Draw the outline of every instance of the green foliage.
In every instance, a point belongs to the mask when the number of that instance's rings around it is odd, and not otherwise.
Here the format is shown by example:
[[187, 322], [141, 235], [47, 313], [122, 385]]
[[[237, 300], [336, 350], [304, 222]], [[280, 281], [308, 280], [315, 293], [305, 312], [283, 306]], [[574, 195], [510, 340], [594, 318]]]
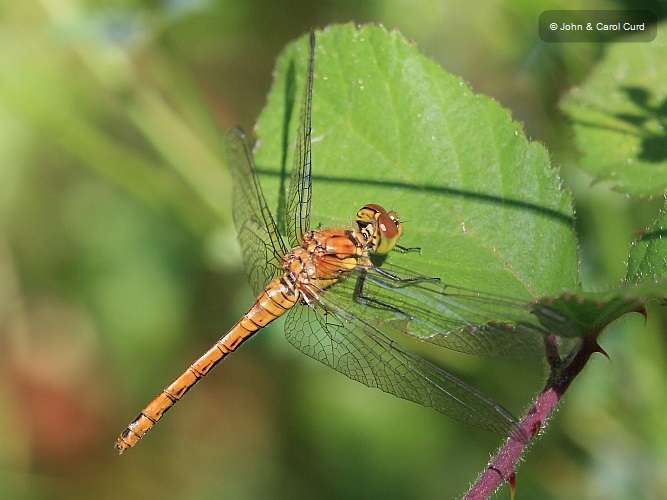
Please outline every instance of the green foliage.
[[632, 284], [664, 282], [667, 280], [667, 212], [663, 209], [657, 218], [633, 245], [631, 249], [628, 264], [627, 281]]
[[[577, 289], [577, 255], [570, 195], [563, 187], [542, 145], [527, 140], [520, 126], [493, 99], [472, 93], [467, 86], [417, 51], [402, 35], [378, 27], [330, 26], [317, 36], [313, 106], [313, 226], [349, 226], [357, 210], [366, 203], [376, 203], [396, 210], [405, 224], [402, 245], [422, 247], [422, 255], [392, 255], [390, 260], [429, 276], [439, 276], [446, 282], [526, 299]], [[276, 78], [257, 128], [260, 144], [256, 158], [266, 196], [271, 207], [279, 207], [289, 176], [299, 116], [307, 50], [306, 38], [289, 46], [278, 61]]]
[[[380, 27], [332, 26], [317, 35], [313, 111], [313, 226], [348, 225], [356, 209], [369, 202], [383, 204], [397, 210], [405, 222], [404, 245], [422, 247], [423, 255], [393, 255], [390, 260], [424, 275], [439, 277], [446, 282], [525, 300], [549, 297], [550, 315], [543, 299], [533, 310], [543, 327], [565, 337], [597, 336], [606, 325], [626, 313], [641, 309], [644, 298], [664, 294], [662, 287], [595, 294], [579, 292], [577, 276], [578, 264], [571, 201], [542, 146], [525, 138], [521, 129], [498, 104], [486, 96], [474, 95], [460, 79], [453, 77], [424, 57], [398, 33], [389, 33]], [[270, 205], [282, 210], [298, 131], [307, 53], [306, 37], [288, 47], [278, 61], [274, 84], [256, 130], [261, 144], [255, 156]], [[283, 209], [278, 218], [286, 217]]]
[[667, 58], [667, 38], [664, 33], [666, 25], [659, 25], [657, 38], [652, 43], [620, 43], [611, 45], [604, 58], [580, 88], [574, 90], [562, 103], [562, 109], [572, 118], [575, 137], [581, 152], [581, 166], [598, 180], [607, 181], [618, 191], [639, 196], [650, 196], [659, 195], [667, 191], [667, 73], [664, 62]]

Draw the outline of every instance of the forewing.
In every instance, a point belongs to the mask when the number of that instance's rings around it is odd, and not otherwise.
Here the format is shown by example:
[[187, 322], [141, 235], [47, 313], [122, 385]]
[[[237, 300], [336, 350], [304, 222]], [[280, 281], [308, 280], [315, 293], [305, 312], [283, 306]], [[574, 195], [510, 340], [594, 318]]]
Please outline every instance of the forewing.
[[228, 166], [232, 176], [233, 186], [233, 215], [246, 271], [255, 294], [259, 294], [263, 287], [275, 277], [283, 273], [281, 266], [282, 257], [288, 252], [266, 202], [255, 170], [251, 151], [244, 133], [240, 128], [234, 128], [225, 135], [225, 147]]
[[438, 367], [406, 351], [384, 334], [367, 319], [352, 313], [332, 296], [328, 295], [328, 290], [319, 295], [318, 312], [308, 306], [297, 307], [288, 317], [285, 326], [286, 338], [300, 351], [349, 377], [370, 387], [375, 387], [394, 395], [435, 409], [456, 420], [506, 436], [512, 435], [520, 437], [516, 419], [506, 410], [479, 392]]
[[309, 41], [309, 58], [303, 99], [301, 104], [299, 124], [295, 149], [292, 172], [288, 196], [286, 226], [290, 244], [296, 246], [300, 243], [304, 233], [310, 229], [310, 214], [312, 198], [311, 157], [311, 126], [315, 39], [315, 32], [311, 30]]
[[[378, 268], [372, 266], [367, 268], [360, 267], [345, 280], [326, 290], [328, 296], [336, 297], [336, 301], [347, 301], [349, 311], [364, 318], [384, 331], [411, 336], [423, 341], [463, 353], [496, 357], [527, 357], [536, 358], [544, 355], [543, 339], [546, 333], [531, 310], [528, 302], [464, 288], [412, 273], [396, 266], [385, 266]], [[362, 294], [358, 294], [358, 280], [363, 280]]]

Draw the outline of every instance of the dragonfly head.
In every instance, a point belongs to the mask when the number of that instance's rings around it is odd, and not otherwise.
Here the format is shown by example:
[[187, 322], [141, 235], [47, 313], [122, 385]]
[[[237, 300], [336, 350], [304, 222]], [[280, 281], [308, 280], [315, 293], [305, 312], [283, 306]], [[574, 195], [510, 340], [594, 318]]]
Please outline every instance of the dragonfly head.
[[360, 230], [366, 237], [367, 241], [371, 242], [371, 247], [374, 253], [382, 255], [387, 253], [392, 250], [397, 243], [402, 233], [402, 225], [396, 213], [392, 211], [388, 212], [382, 207], [376, 204], [367, 204], [357, 212], [356, 223]]

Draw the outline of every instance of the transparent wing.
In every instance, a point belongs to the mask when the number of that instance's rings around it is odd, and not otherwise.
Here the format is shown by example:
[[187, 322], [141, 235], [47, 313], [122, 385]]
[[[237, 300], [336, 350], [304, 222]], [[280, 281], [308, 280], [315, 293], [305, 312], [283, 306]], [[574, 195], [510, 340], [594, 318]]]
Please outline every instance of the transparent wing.
[[476, 390], [440, 368], [406, 351], [372, 324], [372, 320], [351, 311], [326, 290], [319, 298], [320, 310], [316, 312], [312, 307], [297, 307], [288, 317], [285, 326], [286, 338], [300, 351], [364, 385], [377, 388], [394, 395], [435, 409], [456, 420], [506, 436], [512, 435], [522, 440], [521, 432], [517, 427], [517, 420], [506, 410]]
[[308, 67], [303, 99], [300, 112], [300, 125], [298, 131], [293, 163], [292, 173], [288, 195], [286, 227], [290, 244], [296, 246], [300, 244], [303, 234], [310, 229], [310, 215], [312, 196], [311, 158], [311, 125], [312, 103], [315, 40], [315, 32], [311, 30], [309, 41], [309, 54]]
[[[382, 268], [359, 268], [345, 280], [327, 289], [324, 294], [339, 302], [345, 302], [350, 313], [358, 315], [384, 331], [411, 336], [438, 346], [469, 354], [496, 357], [525, 357], [538, 358], [544, 356], [544, 337], [547, 333], [533, 313], [529, 302], [460, 287], [424, 277], [395, 266], [383, 265]], [[363, 286], [360, 293], [358, 284], [363, 278]]]
[[234, 128], [225, 135], [225, 144], [226, 156], [233, 183], [233, 215], [245, 266], [253, 291], [257, 294], [275, 277], [284, 273], [281, 266], [283, 257], [287, 250], [266, 202], [254, 166], [251, 150], [244, 133], [240, 128]]

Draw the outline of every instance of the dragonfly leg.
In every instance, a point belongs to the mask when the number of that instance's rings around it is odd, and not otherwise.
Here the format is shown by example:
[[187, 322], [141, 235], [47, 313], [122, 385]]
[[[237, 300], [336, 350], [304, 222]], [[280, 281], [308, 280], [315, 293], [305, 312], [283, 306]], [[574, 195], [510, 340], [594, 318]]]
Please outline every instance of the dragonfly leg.
[[413, 317], [403, 312], [397, 307], [364, 294], [363, 288], [366, 280], [368, 271], [366, 268], [362, 268], [359, 273], [355, 287], [354, 300], [363, 305], [371, 304], [382, 309], [386, 309], [405, 316], [412, 320]]
[[[389, 279], [393, 282], [398, 286], [406, 285], [410, 285], [427, 282], [428, 283], [440, 283], [440, 277], [417, 277], [403, 278], [399, 277], [384, 269], [377, 267], [373, 267], [372, 271], [376, 272], [382, 276]], [[365, 275], [366, 271], [362, 274]]]
[[421, 255], [422, 250], [421, 247], [406, 247], [396, 244], [393, 248], [404, 254], [406, 253], [413, 252], [417, 252]]
[[397, 287], [407, 286], [425, 282], [436, 283], [440, 283], [440, 278], [434, 277], [419, 277], [401, 278], [384, 269], [377, 267], [372, 267], [368, 268], [362, 267], [359, 272], [355, 288], [354, 300], [363, 305], [371, 305], [400, 314], [411, 320], [415, 318], [411, 315], [406, 313], [396, 306], [387, 303], [364, 293], [364, 286], [367, 279], [373, 280], [373, 278], [368, 278], [369, 271], [375, 272], [388, 280]]
[[376, 267], [369, 268], [361, 268], [357, 280], [355, 287], [355, 300], [361, 304], [371, 304], [379, 308], [385, 309], [402, 315], [413, 321], [414, 317], [402, 311], [400, 308], [382, 301], [378, 299], [365, 294], [363, 289], [367, 278], [369, 270], [377, 273], [399, 286], [415, 284], [425, 282], [440, 282], [440, 278], [421, 277], [401, 278], [393, 274], [386, 270]]

